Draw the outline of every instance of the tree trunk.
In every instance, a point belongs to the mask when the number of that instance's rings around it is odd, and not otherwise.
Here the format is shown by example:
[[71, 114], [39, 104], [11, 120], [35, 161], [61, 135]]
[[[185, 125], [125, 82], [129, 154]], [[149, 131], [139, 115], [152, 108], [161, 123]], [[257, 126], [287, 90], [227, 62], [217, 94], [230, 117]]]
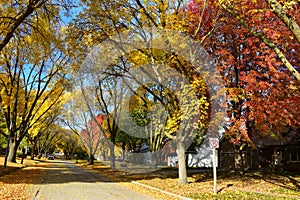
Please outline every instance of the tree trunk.
[[241, 173], [243, 173], [245, 170], [246, 165], [245, 161], [246, 163], [246, 158], [244, 150], [245, 144], [244, 142], [236, 151], [235, 149], [235, 168]]
[[124, 162], [125, 158], [126, 148], [126, 144], [124, 141], [122, 144], [122, 162]]
[[20, 143], [13, 138], [11, 138], [9, 144], [9, 151], [8, 160], [9, 162], [13, 162], [16, 163], [16, 157], [17, 151], [19, 144]]
[[94, 165], [94, 158], [93, 154], [90, 153], [89, 163], [87, 164], [91, 165]]
[[156, 169], [158, 165], [158, 153], [159, 152], [156, 151], [152, 152], [151, 157], [151, 168]]
[[36, 147], [36, 142], [34, 142], [32, 143], [31, 156], [31, 160], [34, 160], [34, 155]]
[[110, 144], [109, 147], [110, 145], [110, 167], [113, 169], [115, 169], [115, 159], [114, 148], [114, 144]]
[[187, 184], [187, 175], [186, 162], [185, 147], [185, 143], [181, 141], [177, 141], [177, 150], [176, 150], [178, 158], [178, 168], [179, 180], [179, 184]]

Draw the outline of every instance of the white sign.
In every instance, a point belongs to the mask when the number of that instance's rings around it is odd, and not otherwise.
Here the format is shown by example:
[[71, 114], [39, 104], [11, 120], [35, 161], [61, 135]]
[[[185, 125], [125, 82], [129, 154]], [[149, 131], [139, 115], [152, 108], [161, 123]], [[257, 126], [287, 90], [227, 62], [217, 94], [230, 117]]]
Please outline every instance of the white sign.
[[217, 138], [210, 138], [210, 147], [213, 148], [219, 148], [219, 139]]
[[217, 138], [209, 138], [210, 140], [210, 147], [212, 148], [213, 152], [213, 171], [214, 187], [214, 194], [217, 194], [217, 171], [216, 167], [217, 163], [216, 148], [219, 148], [219, 139]]

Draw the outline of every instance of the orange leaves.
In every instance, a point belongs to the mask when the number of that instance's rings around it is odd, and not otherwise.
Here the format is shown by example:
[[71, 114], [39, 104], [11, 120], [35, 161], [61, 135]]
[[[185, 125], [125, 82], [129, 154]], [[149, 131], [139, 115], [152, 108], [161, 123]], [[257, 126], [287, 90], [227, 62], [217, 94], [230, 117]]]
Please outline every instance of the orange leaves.
[[247, 48], [243, 50], [243, 54], [249, 54], [250, 52], [251, 51]]
[[265, 17], [270, 18], [272, 16], [274, 16], [274, 14], [269, 10], [268, 9], [265, 13]]
[[230, 138], [230, 142], [231, 142], [237, 145], [241, 144], [241, 141], [247, 142], [251, 143], [251, 139], [249, 138], [248, 131], [246, 123], [247, 120], [245, 118], [237, 119], [233, 119], [235, 118], [231, 119], [231, 124], [232, 124], [227, 133], [231, 139]]
[[[220, 17], [216, 24], [218, 25], [205, 44], [212, 55], [218, 58], [218, 67], [227, 88], [227, 107], [228, 117], [231, 119], [228, 133], [234, 142], [238, 144], [240, 140], [248, 141], [247, 130], [252, 134], [269, 134], [273, 131], [284, 131], [286, 127], [299, 128], [300, 108], [299, 109], [300, 96], [299, 83], [287, 69], [284, 62], [276, 51], [267, 43], [260, 38], [252, 35], [241, 23], [236, 17], [228, 13], [221, 13]], [[300, 44], [296, 40], [294, 35], [284, 23], [270, 9], [269, 5], [266, 1], [260, 0], [253, 1], [243, 0], [231, 0], [226, 2], [226, 6], [233, 6], [235, 10], [240, 18], [256, 33], [265, 35], [267, 39], [272, 41], [276, 47], [283, 51], [285, 56], [295, 67], [299, 72]], [[288, 10], [294, 18], [299, 24], [300, 14], [296, 9]], [[212, 10], [216, 8], [212, 5], [210, 5]], [[292, 5], [296, 8], [300, 5]]]

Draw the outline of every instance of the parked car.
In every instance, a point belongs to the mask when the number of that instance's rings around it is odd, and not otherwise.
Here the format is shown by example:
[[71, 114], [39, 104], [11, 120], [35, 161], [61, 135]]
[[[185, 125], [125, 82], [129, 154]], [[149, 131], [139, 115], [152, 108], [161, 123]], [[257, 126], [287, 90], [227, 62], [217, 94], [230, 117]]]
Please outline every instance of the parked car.
[[52, 154], [51, 154], [48, 156], [48, 160], [54, 160], [55, 156]]

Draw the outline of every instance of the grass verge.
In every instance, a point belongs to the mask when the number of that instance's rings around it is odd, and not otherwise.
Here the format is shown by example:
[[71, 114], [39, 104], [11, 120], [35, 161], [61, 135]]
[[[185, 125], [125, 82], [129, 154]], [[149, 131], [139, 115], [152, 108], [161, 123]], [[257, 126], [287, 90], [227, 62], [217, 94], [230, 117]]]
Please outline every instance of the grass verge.
[[217, 184], [218, 190], [218, 194], [213, 194], [213, 178], [211, 172], [206, 172], [190, 173], [188, 176], [188, 180], [189, 184], [185, 185], [178, 185], [177, 170], [175, 169], [162, 169], [155, 171], [144, 173], [137, 173], [121, 171], [111, 169], [108, 165], [100, 162], [95, 162], [95, 165], [88, 165], [81, 162], [79, 165], [100, 174], [107, 176], [124, 184], [131, 188], [140, 192], [148, 193], [155, 197], [159, 197], [161, 199], [179, 199], [165, 195], [162, 197], [160, 191], [152, 191], [146, 188], [140, 188], [142, 187], [131, 183], [133, 181], [154, 187], [164, 191], [179, 195], [193, 199], [241, 199], [245, 200], [252, 199], [272, 199], [276, 200], [293, 199], [300, 199], [300, 174], [286, 173], [284, 172], [280, 173], [250, 172], [243, 174], [232, 172], [218, 172]]

